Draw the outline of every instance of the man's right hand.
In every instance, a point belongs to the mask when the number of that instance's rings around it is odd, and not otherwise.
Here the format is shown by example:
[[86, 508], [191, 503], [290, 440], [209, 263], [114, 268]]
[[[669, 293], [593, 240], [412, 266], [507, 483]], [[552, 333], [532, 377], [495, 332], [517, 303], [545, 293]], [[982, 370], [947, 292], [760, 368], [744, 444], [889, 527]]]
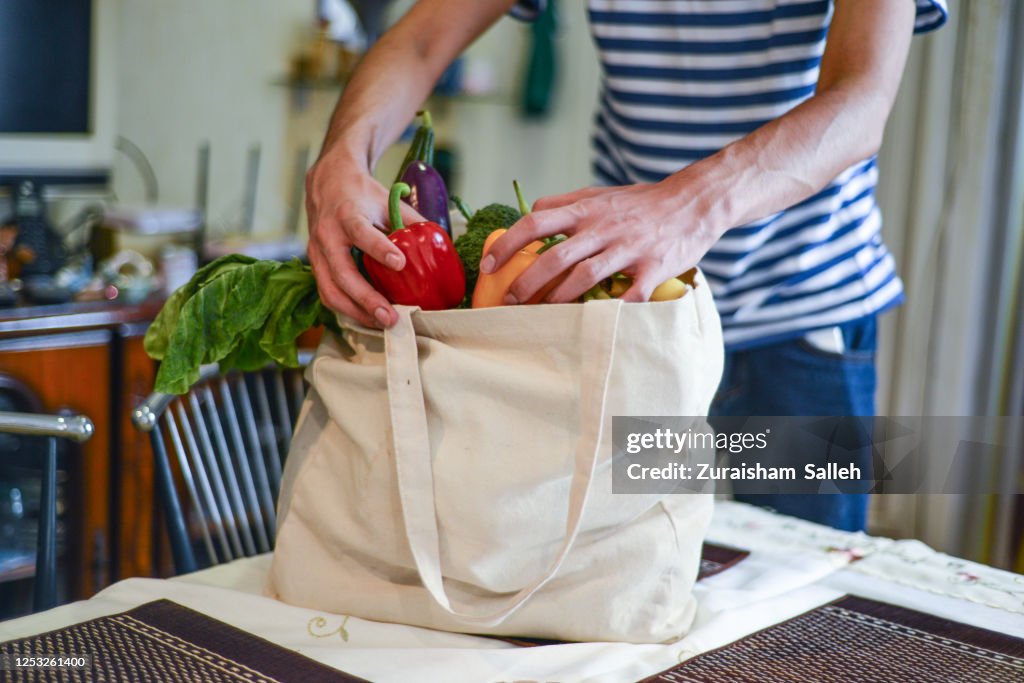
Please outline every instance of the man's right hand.
[[[405, 266], [405, 258], [383, 232], [387, 227], [388, 192], [369, 172], [385, 149], [399, 137], [423, 103], [443, 71], [472, 41], [510, 9], [516, 0], [419, 0], [367, 53], [347, 84], [332, 118], [319, 159], [307, 175], [306, 204], [310, 230], [308, 253], [324, 304], [369, 326], [390, 327], [398, 320], [393, 306], [361, 276], [349, 251], [354, 245], [364, 252], [364, 258], [372, 258], [397, 271]], [[423, 220], [411, 207], [402, 203], [402, 217], [406, 224]]]
[[[349, 251], [354, 245], [364, 252], [364, 258], [372, 258], [396, 271], [405, 267], [405, 257], [384, 233], [390, 226], [387, 218], [388, 190], [372, 177], [364, 164], [328, 153], [321, 157], [308, 173], [306, 180], [306, 204], [310, 231], [308, 253], [321, 298], [328, 307], [373, 327], [389, 327], [397, 321], [397, 315], [393, 307], [360, 273]], [[402, 204], [402, 220], [407, 224], [423, 220], [411, 207]]]

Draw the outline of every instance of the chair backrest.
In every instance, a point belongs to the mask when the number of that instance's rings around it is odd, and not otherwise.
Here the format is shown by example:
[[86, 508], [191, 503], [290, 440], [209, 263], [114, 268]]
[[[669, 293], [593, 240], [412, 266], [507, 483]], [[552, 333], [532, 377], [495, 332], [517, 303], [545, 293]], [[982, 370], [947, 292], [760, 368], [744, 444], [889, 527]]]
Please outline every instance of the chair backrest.
[[[155, 460], [156, 487], [166, 519], [176, 573], [272, 551], [276, 526], [275, 509], [284, 461], [305, 393], [302, 370], [271, 367], [256, 372], [221, 374], [216, 366], [204, 367], [199, 380], [182, 397], [155, 393], [132, 412], [133, 424], [149, 433]], [[312, 353], [299, 354], [301, 366], [309, 362]], [[205, 561], [196, 554], [196, 545], [202, 549]]]
[[64, 438], [81, 443], [90, 439], [94, 431], [93, 423], [85, 416], [57, 416], [32, 413], [0, 412], [0, 433], [44, 437], [48, 439], [47, 455], [43, 464], [40, 500], [40, 516], [38, 525], [33, 607], [36, 612], [56, 606], [56, 533], [57, 499], [56, 481], [57, 465], [57, 438]]

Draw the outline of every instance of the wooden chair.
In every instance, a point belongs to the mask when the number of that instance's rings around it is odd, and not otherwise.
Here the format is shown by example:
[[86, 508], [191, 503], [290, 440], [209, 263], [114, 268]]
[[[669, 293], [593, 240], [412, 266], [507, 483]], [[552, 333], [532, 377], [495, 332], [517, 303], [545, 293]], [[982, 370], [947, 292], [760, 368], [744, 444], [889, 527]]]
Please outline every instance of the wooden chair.
[[[272, 550], [276, 526], [275, 509], [283, 464], [305, 392], [301, 369], [268, 368], [258, 372], [222, 374], [216, 366], [204, 367], [199, 380], [182, 397], [155, 393], [133, 411], [132, 420], [137, 428], [149, 433], [155, 460], [156, 489], [167, 524], [175, 572], [183, 573]], [[299, 355], [303, 367], [311, 360], [311, 352]]]
[[92, 422], [85, 416], [61, 416], [15, 412], [0, 412], [0, 433], [17, 435], [47, 437], [48, 449], [43, 465], [40, 504], [40, 517], [38, 525], [33, 603], [34, 610], [39, 611], [56, 606], [57, 598], [56, 582], [57, 466], [57, 439], [62, 438], [81, 443], [91, 438], [94, 430]]

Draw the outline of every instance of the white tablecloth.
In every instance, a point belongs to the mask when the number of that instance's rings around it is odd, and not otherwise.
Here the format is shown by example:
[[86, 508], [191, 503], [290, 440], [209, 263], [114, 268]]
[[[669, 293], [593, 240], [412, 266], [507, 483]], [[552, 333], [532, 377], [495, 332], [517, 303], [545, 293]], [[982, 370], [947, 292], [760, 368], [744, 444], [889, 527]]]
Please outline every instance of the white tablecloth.
[[159, 598], [167, 598], [334, 667], [373, 681], [408, 680], [445, 683], [498, 681], [631, 682], [663, 670], [691, 656], [725, 644], [850, 593], [887, 602], [1024, 638], [1024, 577], [942, 555], [915, 541], [896, 541], [837, 531], [733, 502], [718, 503], [708, 540], [752, 551], [747, 559], [696, 586], [700, 610], [691, 633], [676, 644], [658, 645], [593, 643], [521, 648], [496, 640], [375, 622], [292, 607], [262, 596], [270, 556], [251, 558], [169, 580], [134, 578], [114, 584], [89, 600], [73, 603], [40, 614], [0, 623], [0, 641], [30, 635], [128, 609]]

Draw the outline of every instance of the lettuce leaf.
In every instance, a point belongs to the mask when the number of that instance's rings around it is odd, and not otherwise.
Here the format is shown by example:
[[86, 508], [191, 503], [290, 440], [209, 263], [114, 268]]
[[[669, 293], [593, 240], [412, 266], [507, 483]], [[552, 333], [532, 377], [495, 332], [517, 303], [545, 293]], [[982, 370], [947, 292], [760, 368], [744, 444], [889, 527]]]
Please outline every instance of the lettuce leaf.
[[291, 262], [263, 261], [236, 255], [221, 258], [198, 271], [191, 281], [174, 293], [147, 332], [145, 347], [150, 356], [162, 362], [156, 378], [156, 391], [183, 395], [198, 378], [202, 364], [220, 363], [222, 369], [256, 370], [272, 362], [291, 367], [298, 366], [296, 338], [311, 327], [326, 323], [334, 330], [333, 314], [322, 306], [311, 269], [297, 260]]
[[148, 329], [144, 339], [144, 347], [148, 355], [155, 360], [163, 360], [172, 334], [177, 325], [182, 308], [187, 302], [201, 287], [217, 278], [226, 274], [237, 268], [255, 263], [257, 259], [239, 254], [231, 254], [217, 259], [198, 270], [188, 282], [179, 288], [168, 298], [157, 317]]

